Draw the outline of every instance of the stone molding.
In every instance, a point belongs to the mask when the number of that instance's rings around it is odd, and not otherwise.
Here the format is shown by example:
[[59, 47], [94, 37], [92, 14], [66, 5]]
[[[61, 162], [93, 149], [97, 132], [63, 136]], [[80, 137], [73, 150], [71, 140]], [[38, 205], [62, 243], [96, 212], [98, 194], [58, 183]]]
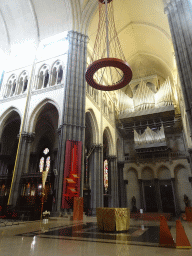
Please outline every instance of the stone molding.
[[[33, 133], [23, 132], [21, 135], [24, 140], [28, 143], [32, 143], [33, 142], [35, 137], [35, 133]], [[20, 135], [19, 133], [17, 136], [18, 140], [20, 136]]]

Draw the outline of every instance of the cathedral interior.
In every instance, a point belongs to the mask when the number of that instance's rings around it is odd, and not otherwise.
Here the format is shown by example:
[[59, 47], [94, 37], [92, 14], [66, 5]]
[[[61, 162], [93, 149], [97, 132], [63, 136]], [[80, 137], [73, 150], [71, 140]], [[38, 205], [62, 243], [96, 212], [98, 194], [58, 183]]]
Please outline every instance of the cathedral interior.
[[[48, 172], [45, 187], [44, 210], [50, 211], [52, 217], [67, 216], [72, 210], [62, 206], [66, 158], [66, 144], [68, 140], [82, 142], [79, 194], [84, 200], [84, 214], [94, 218], [98, 207], [109, 207], [129, 208], [131, 212], [139, 212], [141, 208], [144, 213], [169, 213], [176, 218], [185, 212], [184, 194], [188, 199], [188, 204], [192, 207], [192, 104], [191, 100], [192, 86], [192, 57], [192, 7], [191, 0], [113, 0], [115, 27], [124, 56], [132, 71], [132, 79], [126, 86], [118, 90], [98, 90], [87, 83], [85, 77], [86, 69], [92, 61], [98, 31], [99, 15], [98, 0], [40, 0], [0, 0], [0, 147], [0, 216], [5, 215], [8, 206], [30, 220], [40, 219], [42, 190], [42, 174], [45, 168]], [[101, 52], [107, 52], [107, 49], [100, 47]], [[133, 196], [135, 200], [135, 211], [133, 207]], [[116, 50], [110, 44], [111, 52]], [[106, 76], [105, 83], [109, 83]]]

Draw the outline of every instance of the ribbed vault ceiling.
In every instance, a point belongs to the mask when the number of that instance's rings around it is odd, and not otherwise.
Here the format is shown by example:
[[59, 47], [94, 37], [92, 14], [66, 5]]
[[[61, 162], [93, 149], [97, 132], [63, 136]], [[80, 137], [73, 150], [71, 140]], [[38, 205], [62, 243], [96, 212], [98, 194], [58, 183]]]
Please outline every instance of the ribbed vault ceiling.
[[[97, 30], [98, 20], [98, 15], [97, 0], [40, 0], [0, 0], [0, 49], [9, 53], [13, 46], [27, 41], [34, 44], [38, 44], [38, 42], [46, 38], [68, 30], [75, 30], [83, 33], [87, 33], [89, 37], [89, 51], [91, 52], [94, 42]], [[133, 70], [134, 78], [138, 78], [141, 74], [150, 75], [156, 72], [164, 77], [171, 76], [171, 72], [175, 69], [173, 50], [170, 32], [167, 17], [164, 11], [163, 0], [113, 0], [114, 6], [116, 27], [122, 47], [128, 63], [132, 66]]]

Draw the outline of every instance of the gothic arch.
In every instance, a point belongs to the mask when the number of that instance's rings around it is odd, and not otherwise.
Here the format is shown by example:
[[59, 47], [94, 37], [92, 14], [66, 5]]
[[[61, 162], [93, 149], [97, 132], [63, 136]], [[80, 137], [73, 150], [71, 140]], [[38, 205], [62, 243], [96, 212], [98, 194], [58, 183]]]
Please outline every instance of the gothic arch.
[[59, 107], [57, 103], [54, 101], [50, 99], [45, 99], [37, 105], [34, 109], [29, 119], [29, 124], [28, 128], [29, 132], [34, 132], [35, 130], [36, 123], [40, 113], [41, 113], [41, 112], [43, 108], [44, 107], [48, 104], [50, 104], [54, 106], [57, 110], [58, 114], [58, 127], [60, 122], [61, 116], [61, 112]]
[[50, 66], [47, 64], [45, 63], [39, 68], [38, 73], [38, 77], [37, 82], [35, 86], [36, 89], [41, 89], [47, 87], [47, 86], [50, 82]]
[[132, 197], [134, 196], [136, 198], [137, 206], [137, 208], [140, 204], [140, 195], [139, 186], [138, 177], [138, 173], [136, 169], [132, 167], [130, 167], [127, 172], [126, 176], [128, 181], [127, 190], [127, 198], [128, 208], [132, 209]]
[[106, 127], [105, 127], [103, 131], [103, 136], [105, 132], [109, 145], [109, 155], [113, 155], [114, 153], [114, 145], [112, 135], [110, 130], [108, 126]]
[[0, 137], [1, 139], [2, 132], [4, 128], [4, 126], [7, 120], [13, 112], [15, 112], [19, 115], [20, 119], [21, 120], [22, 120], [22, 116], [20, 112], [17, 108], [13, 107], [11, 107], [7, 109], [0, 117]]
[[135, 167], [130, 167], [127, 171], [127, 173], [131, 171], [134, 171], [136, 174], [138, 179], [138, 173], [137, 169], [133, 168]]
[[187, 174], [190, 176], [188, 177], [192, 176], [191, 173], [190, 169], [189, 168], [189, 167], [182, 163], [178, 163], [174, 166], [173, 167], [174, 175], [175, 173], [178, 169], [183, 168], [187, 170]]
[[62, 83], [64, 76], [64, 72], [65, 68], [63, 63], [62, 61], [58, 59], [59, 60], [54, 61], [53, 65], [52, 63], [51, 72], [51, 78], [50, 85], [53, 86], [57, 84], [58, 84]]
[[[151, 180], [155, 178], [155, 174], [151, 167], [147, 166], [146, 166], [142, 169], [141, 173], [141, 177], [144, 181], [146, 179]], [[146, 172], [145, 174], [144, 176], [144, 172]]]
[[98, 144], [99, 142], [99, 133], [98, 122], [94, 112], [92, 109], [88, 109], [86, 112], [86, 115], [87, 113], [90, 119], [91, 125], [93, 136], [93, 142], [94, 144]]
[[171, 175], [172, 177], [171, 172], [169, 169], [166, 165], [162, 165], [158, 168], [157, 173], [157, 178], [160, 179], [171, 179]]

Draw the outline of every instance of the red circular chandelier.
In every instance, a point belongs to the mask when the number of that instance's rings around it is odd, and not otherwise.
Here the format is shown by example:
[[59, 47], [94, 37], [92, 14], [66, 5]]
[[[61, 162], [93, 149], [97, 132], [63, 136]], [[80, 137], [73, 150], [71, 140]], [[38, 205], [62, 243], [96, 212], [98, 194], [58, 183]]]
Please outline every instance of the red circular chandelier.
[[122, 88], [126, 86], [131, 81], [132, 77], [132, 71], [126, 61], [120, 44], [115, 26], [113, 11], [113, 0], [99, 0], [99, 21], [97, 33], [93, 51], [93, 55], [91, 57], [91, 63], [88, 67], [85, 76], [87, 83], [94, 88], [99, 90], [108, 91], [117, 90]]

